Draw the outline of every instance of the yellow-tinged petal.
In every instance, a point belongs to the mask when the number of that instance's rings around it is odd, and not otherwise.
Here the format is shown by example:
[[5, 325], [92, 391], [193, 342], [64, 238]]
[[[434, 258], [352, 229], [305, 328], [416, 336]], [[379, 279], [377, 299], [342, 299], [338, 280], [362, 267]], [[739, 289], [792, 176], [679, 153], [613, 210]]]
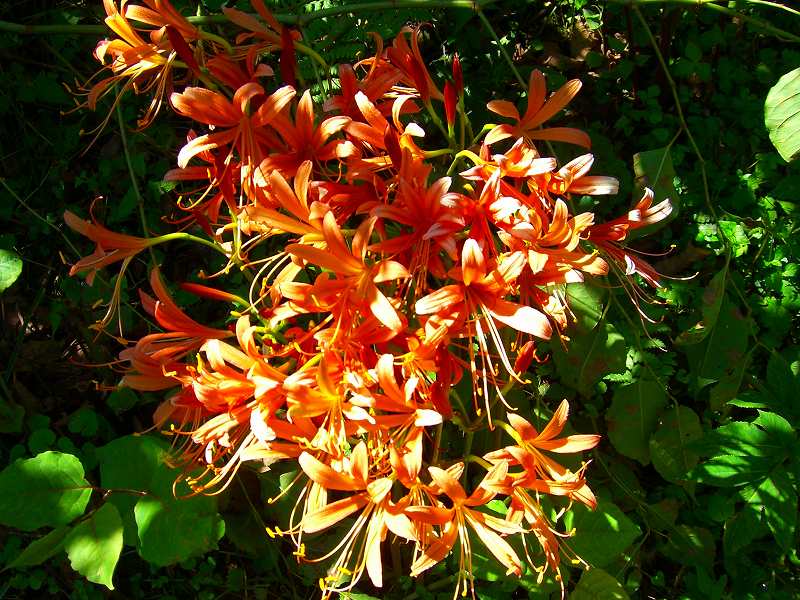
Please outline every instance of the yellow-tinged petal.
[[363, 482], [356, 481], [353, 477], [336, 471], [307, 452], [303, 452], [298, 459], [301, 467], [308, 477], [321, 486], [327, 489], [348, 491], [364, 489]]
[[463, 243], [461, 261], [462, 277], [464, 284], [468, 286], [473, 282], [482, 278], [486, 275], [486, 262], [481, 248], [477, 240], [470, 238]]
[[552, 334], [552, 328], [548, 319], [543, 313], [534, 308], [517, 304], [503, 300], [497, 300], [489, 311], [493, 318], [510, 327], [519, 331], [533, 335], [542, 339], [549, 339]]
[[522, 565], [519, 558], [511, 546], [499, 535], [481, 523], [479, 519], [475, 517], [476, 511], [465, 511], [466, 518], [485, 546], [507, 569], [507, 574], [513, 573], [520, 577], [522, 572]]
[[456, 503], [463, 502], [467, 497], [463, 488], [457, 480], [449, 472], [434, 466], [430, 466], [428, 470], [433, 480], [440, 489]]
[[415, 304], [414, 310], [418, 315], [433, 314], [437, 313], [445, 309], [462, 302], [464, 298], [461, 286], [457, 285], [447, 285], [419, 299]]
[[550, 420], [543, 430], [539, 434], [537, 441], [554, 439], [559, 434], [560, 434], [566, 424], [569, 414], [569, 404], [566, 399], [562, 401]]
[[487, 105], [488, 109], [496, 114], [518, 121], [521, 119], [518, 111], [514, 104], [505, 100], [492, 100]]
[[411, 577], [415, 577], [438, 563], [446, 557], [452, 549], [458, 534], [458, 528], [454, 523], [450, 522], [445, 528], [442, 534], [441, 538], [434, 538], [431, 542], [423, 551], [422, 555], [412, 564], [410, 573]]
[[344, 499], [328, 504], [319, 510], [305, 515], [302, 524], [302, 528], [305, 533], [314, 533], [325, 529], [334, 525], [368, 504], [369, 498], [366, 493], [360, 493]]
[[251, 120], [254, 127], [262, 126], [272, 121], [278, 113], [280, 113], [296, 94], [295, 90], [291, 85], [287, 85], [280, 88], [270, 95], [267, 99], [258, 109], [253, 115]]

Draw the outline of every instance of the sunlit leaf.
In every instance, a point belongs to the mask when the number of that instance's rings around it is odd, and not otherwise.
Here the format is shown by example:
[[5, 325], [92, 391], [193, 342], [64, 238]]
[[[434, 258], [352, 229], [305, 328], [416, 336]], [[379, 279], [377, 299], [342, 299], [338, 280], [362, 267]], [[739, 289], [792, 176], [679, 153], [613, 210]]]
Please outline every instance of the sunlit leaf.
[[18, 279], [22, 271], [22, 259], [15, 252], [8, 250], [0, 249], [0, 294], [8, 288]]
[[64, 547], [73, 569], [86, 577], [89, 581], [104, 585], [109, 589], [114, 589], [112, 577], [123, 546], [123, 528], [120, 516], [116, 508], [112, 504], [106, 503], [87, 519], [76, 526], [71, 530], [64, 543]]
[[73, 455], [50, 451], [29, 459], [16, 461], [0, 473], [0, 523], [23, 530], [29, 531], [45, 526], [56, 526], [68, 524], [83, 513], [91, 495], [91, 485], [85, 480], [83, 467], [79, 459]]
[[592, 511], [582, 506], [577, 506], [573, 509], [575, 514], [571, 527], [575, 527], [576, 533], [569, 541], [570, 548], [592, 566], [603, 567], [618, 559], [641, 533], [640, 527], [632, 521], [614, 504], [608, 501], [600, 500], [596, 509]]
[[780, 154], [787, 162], [793, 160], [800, 154], [800, 67], [784, 74], [770, 90], [767, 96], [764, 108], [765, 123], [769, 133], [769, 137]]

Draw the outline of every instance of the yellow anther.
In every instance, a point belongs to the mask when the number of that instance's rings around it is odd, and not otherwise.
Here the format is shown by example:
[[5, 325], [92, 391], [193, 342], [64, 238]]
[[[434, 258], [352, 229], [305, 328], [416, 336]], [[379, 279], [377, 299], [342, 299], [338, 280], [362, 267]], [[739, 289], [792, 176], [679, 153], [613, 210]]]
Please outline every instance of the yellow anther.
[[274, 532], [268, 527], [265, 527], [265, 530], [269, 537], [274, 539], [276, 536]]

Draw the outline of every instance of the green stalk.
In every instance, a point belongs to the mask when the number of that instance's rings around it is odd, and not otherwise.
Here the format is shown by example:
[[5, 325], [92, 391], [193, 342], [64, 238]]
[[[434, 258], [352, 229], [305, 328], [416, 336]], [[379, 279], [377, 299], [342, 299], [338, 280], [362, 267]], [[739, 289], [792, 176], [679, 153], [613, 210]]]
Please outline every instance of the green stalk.
[[[482, 7], [492, 4], [499, 0], [384, 0], [375, 2], [348, 3], [342, 6], [336, 6], [300, 15], [281, 13], [272, 15], [280, 22], [291, 25], [303, 25], [318, 19], [337, 16], [342, 14], [391, 10], [420, 8], [425, 9], [446, 8], [480, 11]], [[108, 32], [107, 26], [82, 24], [77, 25], [61, 24], [39, 25], [27, 25], [0, 20], [0, 31], [29, 35], [41, 35], [65, 33], [72, 34], [102, 35]], [[189, 22], [195, 25], [229, 24], [230, 22], [225, 15], [209, 15], [205, 16], [190, 16], [186, 17]], [[294, 44], [299, 51], [315, 58], [309, 53], [310, 49], [302, 44]]]

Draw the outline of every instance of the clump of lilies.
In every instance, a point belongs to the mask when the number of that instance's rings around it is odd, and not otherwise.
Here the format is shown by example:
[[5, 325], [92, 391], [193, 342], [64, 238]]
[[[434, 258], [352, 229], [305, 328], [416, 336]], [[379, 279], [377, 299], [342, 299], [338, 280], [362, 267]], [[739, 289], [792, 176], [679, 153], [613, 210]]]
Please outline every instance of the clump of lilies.
[[[487, 104], [500, 122], [477, 128], [470, 122], [463, 76], [457, 55], [452, 61], [452, 79], [435, 81], [419, 48], [420, 28], [405, 28], [387, 45], [379, 40], [373, 57], [325, 71], [330, 77], [304, 86], [297, 54], [328, 68], [295, 30], [280, 24], [259, 0], [251, 0], [255, 14], [223, 8], [237, 34], [232, 42], [194, 26], [165, 0], [140, 0], [142, 4], [103, 0], [113, 39], [100, 42], [95, 53], [107, 76], [88, 84], [86, 105], [93, 109], [104, 94], [131, 90], [152, 97], [141, 127], [167, 106], [192, 125], [167, 179], [179, 185], [180, 232], [151, 239], [119, 234], [69, 213], [66, 224], [95, 242], [98, 249], [72, 268], [88, 276], [118, 260], [124, 270], [142, 250], [177, 239], [200, 239], [226, 256], [229, 264], [214, 287], [187, 282], [185, 290], [230, 306], [230, 322], [213, 326], [197, 322], [174, 302], [158, 268], [152, 267], [149, 293], [141, 292], [142, 305], [162, 329], [125, 348], [119, 356], [126, 369], [121, 385], [165, 395], [153, 418], [174, 437], [176, 454], [195, 493], [216, 493], [228, 486], [243, 462], [265, 471], [280, 461], [294, 462], [300, 474], [285, 492], [297, 498], [291, 521], [266, 532], [291, 538], [300, 561], [327, 561], [328, 575], [319, 582], [324, 595], [351, 589], [365, 576], [382, 587], [387, 543], [407, 545], [410, 576], [420, 576], [454, 552], [459, 562], [454, 594], [474, 593], [471, 548], [479, 542], [514, 576], [534, 568], [540, 579], [550, 570], [558, 580], [565, 537], [541, 502], [544, 494], [595, 507], [596, 500], [585, 478], [586, 462], [563, 466], [557, 456], [585, 451], [598, 445], [598, 435], [564, 435], [570, 406], [564, 400], [541, 430], [511, 400], [511, 388], [526, 385], [538, 341], [562, 336], [571, 315], [563, 286], [614, 271], [659, 286], [659, 273], [623, 245], [629, 231], [665, 218], [671, 210], [668, 199], [656, 204], [650, 191], [624, 216], [601, 225], [590, 212], [571, 214], [571, 197], [617, 193], [616, 179], [589, 174], [594, 159], [587, 153], [563, 165], [541, 151], [551, 140], [589, 148], [590, 138], [578, 129], [545, 126], [580, 91], [575, 79], [549, 95], [543, 73], [531, 72], [524, 114], [508, 99]], [[248, 298], [224, 290], [225, 275], [233, 269], [243, 270], [251, 283]], [[464, 454], [476, 431], [494, 429], [496, 445], [481, 455]], [[313, 533], [333, 529], [341, 534], [333, 548], [314, 552]], [[427, 149], [429, 139], [444, 147]]]

